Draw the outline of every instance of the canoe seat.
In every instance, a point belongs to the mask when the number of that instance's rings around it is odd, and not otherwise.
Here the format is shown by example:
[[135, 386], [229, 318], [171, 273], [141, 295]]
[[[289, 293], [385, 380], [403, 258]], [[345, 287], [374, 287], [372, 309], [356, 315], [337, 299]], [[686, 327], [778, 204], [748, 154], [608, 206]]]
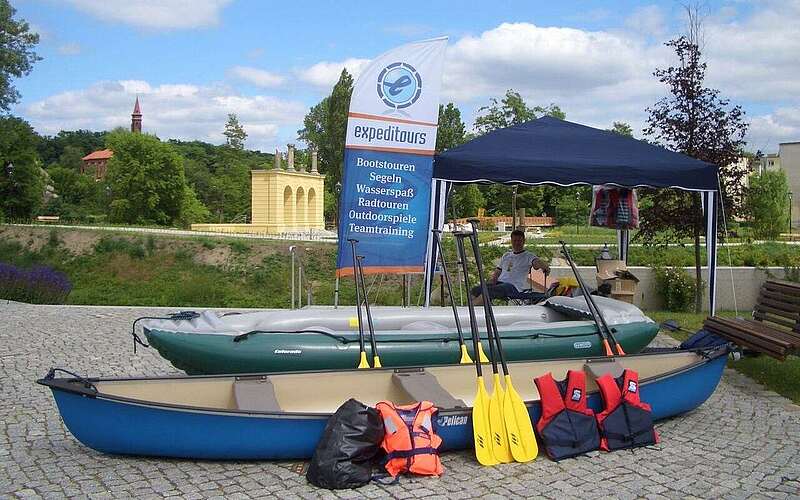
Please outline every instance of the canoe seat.
[[235, 401], [237, 409], [247, 411], [267, 412], [280, 411], [281, 409], [276, 398], [274, 388], [272, 383], [268, 377], [258, 377], [256, 378], [237, 378], [233, 385]]
[[604, 360], [591, 360], [584, 364], [584, 371], [593, 377], [595, 380], [608, 373], [613, 377], [616, 378], [622, 375], [624, 369], [621, 364], [614, 360]]
[[408, 395], [412, 401], [430, 401], [440, 408], [445, 408], [468, 407], [464, 401], [453, 396], [441, 386], [435, 376], [423, 369], [411, 371], [396, 371], [392, 376], [393, 382], [401, 387]]

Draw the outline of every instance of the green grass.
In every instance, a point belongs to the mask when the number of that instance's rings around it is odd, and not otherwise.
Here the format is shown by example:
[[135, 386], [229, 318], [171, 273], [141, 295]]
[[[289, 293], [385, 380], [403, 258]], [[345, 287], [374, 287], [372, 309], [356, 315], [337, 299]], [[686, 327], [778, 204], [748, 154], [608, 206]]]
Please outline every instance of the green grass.
[[[790, 356], [782, 362], [765, 355], [755, 357], [745, 357], [737, 361], [729, 361], [728, 366], [752, 378], [769, 389], [790, 399], [796, 404], [800, 404], [800, 356]], [[678, 313], [658, 311], [646, 313], [658, 323], [674, 318], [683, 328], [693, 332], [699, 329], [706, 316], [705, 314], [683, 313]], [[688, 333], [680, 332], [669, 333], [675, 338], [682, 341], [688, 337]], [[731, 311], [725, 311], [718, 314], [724, 317], [734, 317], [735, 313]], [[749, 313], [740, 311], [740, 316], [745, 316]]]

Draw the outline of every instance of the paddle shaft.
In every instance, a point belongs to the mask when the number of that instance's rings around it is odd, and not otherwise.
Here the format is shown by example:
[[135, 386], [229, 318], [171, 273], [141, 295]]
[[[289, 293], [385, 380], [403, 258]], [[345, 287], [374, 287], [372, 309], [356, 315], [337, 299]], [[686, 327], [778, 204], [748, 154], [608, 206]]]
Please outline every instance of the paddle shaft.
[[607, 324], [602, 314], [597, 307], [584, 282], [577, 269], [564, 241], [560, 241], [562, 248], [562, 252], [566, 258], [575, 276], [581, 289], [591, 314], [601, 335], [608, 343], [609, 337], [618, 349], [620, 349], [619, 344]]
[[362, 256], [357, 256], [357, 261], [359, 274], [359, 278], [361, 283], [364, 304], [367, 320], [373, 357], [377, 357], [378, 355], [373, 322], [370, 309], [367, 290], [365, 285], [362, 261], [365, 258]]
[[462, 328], [457, 308], [455, 304], [451, 280], [449, 273], [447, 269], [440, 237], [441, 231], [435, 229], [432, 230], [435, 250], [438, 252], [449, 295], [459, 339], [461, 345], [465, 345]]
[[[469, 319], [474, 351], [477, 376], [480, 378], [482, 377], [482, 370], [480, 358], [479, 333], [477, 326], [477, 321], [474, 306], [469, 299], [467, 303], [469, 314]], [[469, 279], [466, 261], [466, 256], [463, 243], [464, 234], [460, 233], [454, 233], [458, 253], [462, 268], [462, 272], [465, 286], [468, 291], [470, 288]]]
[[365, 346], [363, 325], [362, 318], [361, 305], [360, 290], [358, 276], [358, 262], [356, 248], [357, 240], [353, 239], [347, 240], [351, 243], [353, 266], [353, 271], [356, 295], [356, 302], [358, 323], [359, 335], [359, 348], [361, 353], [365, 352]]
[[[469, 235], [477, 268], [483, 299], [483, 303], [490, 348], [490, 354], [492, 358], [493, 368], [493, 373], [498, 373], [496, 359], [499, 357], [503, 370], [504, 374], [509, 374], [497, 329], [487, 285], [483, 273], [483, 268], [478, 241], [477, 230], [477, 219], [468, 219], [472, 227], [472, 231]], [[498, 356], [496, 357], [493, 345], [493, 341], [497, 346]]]

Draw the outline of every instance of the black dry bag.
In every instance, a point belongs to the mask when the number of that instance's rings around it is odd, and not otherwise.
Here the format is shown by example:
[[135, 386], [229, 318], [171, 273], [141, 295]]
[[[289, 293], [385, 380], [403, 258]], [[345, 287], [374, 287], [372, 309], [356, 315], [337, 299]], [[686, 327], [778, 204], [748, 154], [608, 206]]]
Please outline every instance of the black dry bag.
[[361, 487], [371, 481], [373, 463], [381, 451], [380, 447], [384, 434], [383, 423], [377, 410], [366, 406], [354, 399], [349, 399], [329, 419], [313, 456], [307, 472], [307, 479], [313, 485], [328, 489], [344, 489]]

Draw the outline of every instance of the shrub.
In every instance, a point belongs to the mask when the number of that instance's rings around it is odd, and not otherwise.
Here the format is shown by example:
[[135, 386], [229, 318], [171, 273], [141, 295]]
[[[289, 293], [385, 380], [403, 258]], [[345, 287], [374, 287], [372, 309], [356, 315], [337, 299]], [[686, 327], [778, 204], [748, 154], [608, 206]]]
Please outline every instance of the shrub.
[[140, 259], [146, 257], [146, 252], [142, 242], [138, 240], [132, 241], [122, 238], [116, 238], [108, 236], [103, 236], [95, 245], [95, 252], [99, 254], [106, 253], [112, 253], [116, 252], [128, 254], [130, 257]]
[[664, 304], [664, 309], [671, 311], [689, 311], [693, 305], [695, 297], [696, 283], [683, 268], [675, 267], [655, 267], [654, 271], [656, 279], [656, 291], [661, 294]]
[[232, 252], [239, 254], [247, 253], [250, 249], [250, 247], [246, 242], [235, 240], [233, 240], [228, 243]]
[[59, 304], [64, 302], [72, 289], [72, 284], [64, 274], [44, 266], [35, 266], [26, 270], [13, 265], [0, 262], [0, 297], [5, 299], [38, 304]]
[[155, 238], [152, 234], [147, 236], [146, 243], [147, 251], [150, 256], [153, 256], [156, 250], [157, 246], [156, 245]]
[[217, 245], [216, 242], [208, 238], [200, 238], [199, 240], [203, 248], [206, 249], [210, 250], [216, 248]]
[[47, 244], [50, 247], [54, 248], [59, 246], [60, 242], [58, 231], [57, 229], [53, 228], [49, 232]]

